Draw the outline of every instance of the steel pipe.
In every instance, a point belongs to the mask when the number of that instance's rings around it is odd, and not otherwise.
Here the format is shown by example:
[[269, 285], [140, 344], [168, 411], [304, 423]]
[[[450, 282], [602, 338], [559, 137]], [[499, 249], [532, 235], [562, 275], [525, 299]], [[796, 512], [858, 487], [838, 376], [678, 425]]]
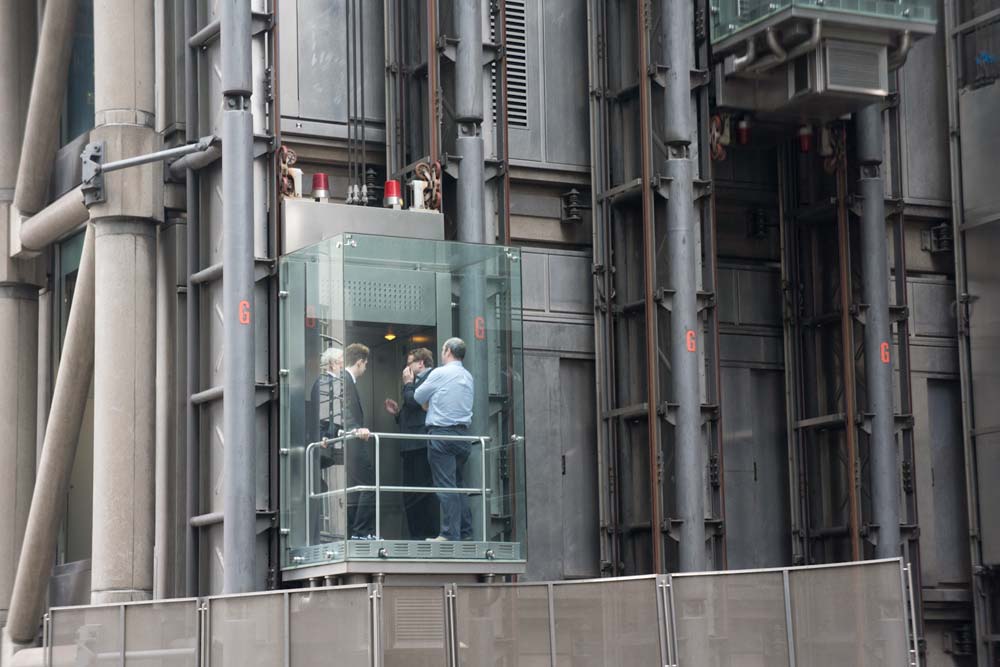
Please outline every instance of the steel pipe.
[[39, 212], [47, 201], [49, 181], [59, 140], [60, 114], [53, 111], [61, 107], [67, 84], [77, 6], [76, 0], [48, 0], [45, 5], [38, 46], [18, 171], [14, 200], [15, 207], [22, 213], [29, 214]]
[[169, 174], [173, 177], [179, 179], [186, 176], [187, 170], [199, 170], [208, 166], [221, 158], [222, 151], [220, 146], [214, 145], [206, 149], [185, 155], [169, 165]]
[[[185, 512], [189, 522], [186, 533], [185, 556], [185, 592], [190, 597], [199, 595], [199, 532], [189, 521], [200, 513], [199, 493], [200, 483], [199, 410], [190, 397], [200, 390], [200, 292], [192, 277], [200, 267], [199, 176], [195, 170], [188, 169], [186, 173], [186, 226], [187, 291], [186, 300], [186, 354], [185, 449]], [[198, 137], [197, 70], [197, 54], [192, 47], [185, 50], [185, 136], [190, 143]], [[197, 0], [184, 0], [184, 34], [192, 37], [197, 29]]]
[[455, 65], [456, 115], [458, 136], [455, 148], [461, 156], [459, 167], [459, 184], [457, 190], [457, 237], [459, 241], [475, 243], [493, 242], [493, 235], [487, 232], [484, 205], [485, 170], [484, 165], [484, 148], [482, 134], [483, 110], [483, 91], [482, 4], [481, 0], [458, 0], [455, 4], [455, 24], [459, 39]]
[[893, 378], [891, 326], [888, 289], [889, 279], [883, 180], [880, 170], [882, 158], [882, 120], [880, 106], [870, 104], [855, 115], [861, 176], [857, 186], [863, 200], [861, 227], [863, 293], [866, 305], [864, 333], [864, 353], [868, 410], [871, 416], [870, 452], [872, 478], [872, 511], [877, 530], [876, 555], [879, 559], [899, 556], [900, 542], [900, 479], [899, 462], [894, 430]]
[[20, 231], [20, 240], [23, 248], [34, 251], [41, 251], [54, 242], [74, 232], [88, 220], [89, 214], [84, 202], [81, 188], [77, 187], [62, 196], [22, 223]]
[[94, 227], [89, 225], [86, 234], [54, 391], [50, 419], [47, 425], [41, 459], [39, 464], [7, 622], [7, 630], [14, 641], [23, 643], [33, 641], [37, 632], [52, 563], [51, 554], [55, 553], [59, 528], [62, 521], [66, 495], [94, 369]]
[[225, 446], [224, 467], [224, 552], [226, 561], [223, 592], [228, 594], [254, 591], [256, 540], [255, 522], [256, 508], [256, 443], [254, 387], [254, 255], [253, 212], [253, 126], [250, 108], [251, 86], [251, 9], [249, 3], [222, 2], [221, 22], [223, 119], [223, 261], [225, 266], [223, 307], [225, 327], [224, 426]]
[[[689, 154], [693, 119], [690, 79], [693, 37], [689, 5], [672, 0], [665, 0], [662, 5], [666, 59], [669, 68], [664, 107], [664, 138], [668, 145], [664, 171], [668, 179], [666, 242], [672, 298], [670, 309], [670, 351], [672, 398], [676, 406], [674, 436], [676, 471], [675, 501], [677, 517], [680, 521], [679, 571], [703, 571], [706, 562], [705, 539], [705, 454], [702, 441], [699, 366], [701, 356], [698, 350], [701, 337], [697, 301], [698, 284], [696, 251], [698, 240], [693, 182], [696, 167]], [[658, 363], [654, 357], [647, 363]]]

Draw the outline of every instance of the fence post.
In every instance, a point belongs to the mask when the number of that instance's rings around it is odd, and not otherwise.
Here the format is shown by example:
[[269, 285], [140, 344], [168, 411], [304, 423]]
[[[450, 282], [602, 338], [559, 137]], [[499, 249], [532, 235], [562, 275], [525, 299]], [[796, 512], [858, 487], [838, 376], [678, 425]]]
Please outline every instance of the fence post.
[[789, 667], [796, 667], [796, 661], [793, 624], [791, 604], [790, 585], [790, 577], [788, 569], [782, 569], [783, 585], [783, 592], [786, 623], [786, 632], [788, 647], [788, 651]]
[[284, 667], [290, 667], [291, 662], [290, 649], [290, 593], [286, 590], [283, 594], [283, 663]]
[[657, 592], [658, 633], [659, 637], [661, 658], [663, 663], [669, 667], [675, 667], [675, 663], [672, 642], [673, 640], [669, 625], [671, 618], [668, 597], [668, 591], [671, 585], [669, 575], [663, 575], [656, 578]]

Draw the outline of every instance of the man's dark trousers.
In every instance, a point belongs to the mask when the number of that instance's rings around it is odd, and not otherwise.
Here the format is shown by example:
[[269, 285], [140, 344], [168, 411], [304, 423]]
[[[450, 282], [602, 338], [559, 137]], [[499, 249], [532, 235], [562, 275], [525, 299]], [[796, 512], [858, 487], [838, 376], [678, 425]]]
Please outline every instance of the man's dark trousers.
[[[439, 535], [440, 524], [437, 495], [428, 493], [403, 493], [403, 499], [405, 512], [409, 529], [409, 539], [420, 540]], [[421, 448], [401, 452], [402, 466], [402, 485], [407, 486], [425, 487], [434, 485], [428, 458], [426, 443]]]
[[[468, 434], [468, 427], [461, 425], [453, 426], [428, 426], [429, 443], [427, 453], [435, 487], [442, 488], [464, 488], [464, 467], [469, 457], [471, 444], [467, 442], [434, 439], [434, 435], [453, 435], [464, 436]], [[438, 493], [441, 514], [440, 523], [440, 535], [450, 540], [468, 540], [472, 538], [471, 512], [465, 494], [453, 493]]]

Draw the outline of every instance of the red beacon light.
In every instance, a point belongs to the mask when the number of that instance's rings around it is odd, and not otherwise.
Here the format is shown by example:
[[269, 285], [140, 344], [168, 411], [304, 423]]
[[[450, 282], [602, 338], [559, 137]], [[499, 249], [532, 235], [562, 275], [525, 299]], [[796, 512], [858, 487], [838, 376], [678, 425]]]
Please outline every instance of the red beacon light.
[[737, 123], [737, 140], [739, 145], [747, 145], [750, 141], [750, 123], [748, 119], [742, 118]]
[[398, 210], [401, 209], [403, 201], [402, 202], [401, 186], [399, 180], [386, 180], [384, 187], [384, 197], [383, 204], [385, 208], [390, 208]]
[[808, 125], [802, 125], [798, 131], [799, 148], [801, 153], [805, 154], [810, 152], [812, 147], [813, 133], [812, 127]]
[[324, 173], [315, 173], [312, 177], [312, 197], [317, 201], [324, 201], [328, 199], [330, 195], [329, 190], [329, 182], [328, 175]]

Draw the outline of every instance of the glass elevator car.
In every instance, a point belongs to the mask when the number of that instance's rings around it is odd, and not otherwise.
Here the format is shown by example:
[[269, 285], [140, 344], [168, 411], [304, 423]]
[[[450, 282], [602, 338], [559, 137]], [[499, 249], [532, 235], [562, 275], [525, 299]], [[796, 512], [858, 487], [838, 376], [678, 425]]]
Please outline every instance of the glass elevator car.
[[[344, 234], [291, 252], [280, 260], [281, 522], [285, 580], [359, 573], [397, 573], [416, 572], [504, 574], [522, 572], [526, 556], [526, 525], [523, 414], [520, 254], [516, 248], [355, 234]], [[467, 345], [464, 364], [474, 378], [473, 417], [463, 440], [453, 442], [457, 469], [453, 485], [436, 484], [426, 460], [427, 439], [410, 425], [397, 423], [392, 403], [402, 404], [403, 371], [415, 350], [427, 350], [439, 366], [443, 342], [458, 335]], [[437, 540], [442, 499], [458, 497], [472, 518], [461, 539]], [[367, 441], [353, 435], [360, 426], [372, 431]], [[363, 371], [356, 361], [366, 348], [369, 357]], [[367, 513], [368, 522], [359, 521], [359, 513]]]

